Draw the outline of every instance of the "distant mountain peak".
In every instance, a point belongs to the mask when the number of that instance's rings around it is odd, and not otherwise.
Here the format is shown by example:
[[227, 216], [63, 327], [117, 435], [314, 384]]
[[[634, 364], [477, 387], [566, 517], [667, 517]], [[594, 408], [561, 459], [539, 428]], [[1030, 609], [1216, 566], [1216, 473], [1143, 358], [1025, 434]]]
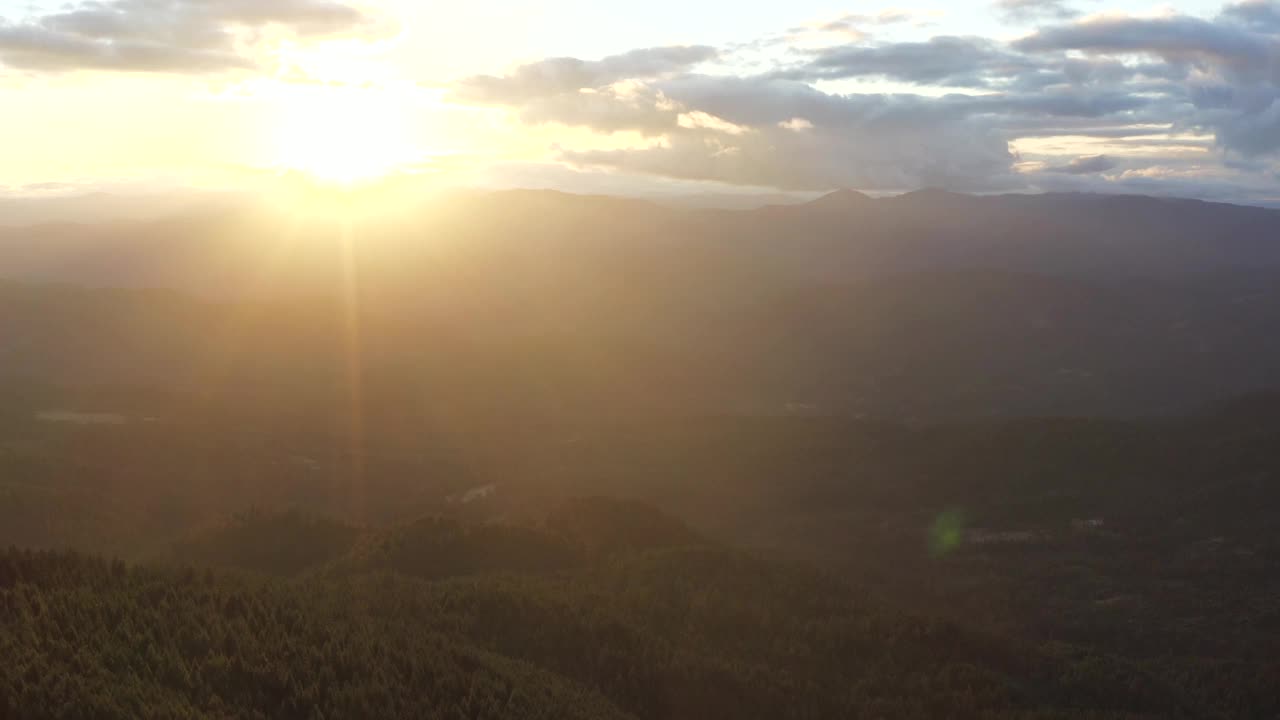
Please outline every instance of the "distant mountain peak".
[[847, 188], [834, 191], [808, 203], [807, 207], [816, 208], [839, 209], [854, 207], [859, 207], [872, 202], [872, 198], [861, 192]]

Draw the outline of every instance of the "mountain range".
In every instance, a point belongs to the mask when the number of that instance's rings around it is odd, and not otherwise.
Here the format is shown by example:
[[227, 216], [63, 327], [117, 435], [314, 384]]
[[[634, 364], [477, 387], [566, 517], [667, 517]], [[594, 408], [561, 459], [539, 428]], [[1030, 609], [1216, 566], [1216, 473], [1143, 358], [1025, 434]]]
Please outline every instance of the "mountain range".
[[1030, 415], [1146, 415], [1178, 412], [1280, 384], [1280, 339], [1270, 331], [1280, 319], [1280, 211], [1177, 199], [1077, 194], [978, 196], [925, 190], [883, 199], [843, 190], [806, 203], [741, 210], [683, 208], [630, 199], [530, 191], [443, 194], [386, 207], [361, 198], [321, 197], [293, 206], [241, 202], [195, 207], [157, 220], [0, 227], [0, 331], [8, 338], [2, 374], [55, 384], [140, 384], [181, 390], [206, 381], [192, 374], [210, 354], [231, 354], [219, 372], [238, 381], [277, 388], [309, 373], [331, 385], [355, 346], [371, 386], [406, 381], [459, 403], [485, 396], [534, 408], [612, 407], [757, 414], [819, 413], [919, 418]]

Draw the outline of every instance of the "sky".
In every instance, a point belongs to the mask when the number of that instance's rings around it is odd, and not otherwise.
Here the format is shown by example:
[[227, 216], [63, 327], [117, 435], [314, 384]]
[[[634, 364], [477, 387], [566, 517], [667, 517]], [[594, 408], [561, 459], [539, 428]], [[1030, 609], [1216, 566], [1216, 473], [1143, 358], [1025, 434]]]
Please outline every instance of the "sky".
[[1159, 4], [1089, 0], [970, 0], [941, 3], [676, 1], [492, 0], [442, 2], [315, 0], [0, 0], [0, 195], [184, 187], [239, 188], [298, 175], [350, 186], [394, 175], [447, 186], [540, 187], [618, 194], [709, 192], [822, 192], [843, 187], [884, 194], [932, 186], [970, 192], [1098, 191], [1171, 195], [1256, 204], [1280, 204], [1280, 0]]

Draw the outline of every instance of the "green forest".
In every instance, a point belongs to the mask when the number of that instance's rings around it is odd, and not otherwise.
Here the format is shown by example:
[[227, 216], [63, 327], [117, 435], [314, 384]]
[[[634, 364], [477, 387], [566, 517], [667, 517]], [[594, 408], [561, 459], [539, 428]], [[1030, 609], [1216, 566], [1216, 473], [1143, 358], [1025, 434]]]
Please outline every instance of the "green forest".
[[1031, 644], [878, 605], [854, 587], [817, 572], [786, 567], [679, 533], [665, 519], [612, 536], [587, 536], [573, 530], [632, 508], [595, 500], [565, 510], [567, 525], [550, 524], [538, 531], [431, 521], [355, 539], [349, 528], [292, 514], [242, 517], [187, 550], [200, 558], [202, 569], [182, 560], [142, 567], [71, 552], [9, 550], [0, 556], [0, 650], [7, 659], [0, 671], [0, 707], [9, 718], [237, 717], [286, 718], [387, 717], [461, 718], [1202, 717], [1267, 717], [1279, 710], [1274, 679], [1256, 666], [1227, 661], [1136, 660], [1069, 643]]
[[[358, 444], [344, 427], [281, 409], [202, 406], [191, 399], [123, 392], [49, 396], [30, 388], [8, 394], [0, 420], [0, 700], [2, 718], [838, 718], [1271, 718], [1280, 714], [1280, 540], [1275, 539], [1280, 403], [1270, 394], [1246, 398], [1176, 420], [1003, 420], [927, 424], [804, 416], [562, 417], [522, 427], [518, 416], [449, 433], [373, 411]], [[62, 405], [93, 412], [50, 414], [39, 408]]]

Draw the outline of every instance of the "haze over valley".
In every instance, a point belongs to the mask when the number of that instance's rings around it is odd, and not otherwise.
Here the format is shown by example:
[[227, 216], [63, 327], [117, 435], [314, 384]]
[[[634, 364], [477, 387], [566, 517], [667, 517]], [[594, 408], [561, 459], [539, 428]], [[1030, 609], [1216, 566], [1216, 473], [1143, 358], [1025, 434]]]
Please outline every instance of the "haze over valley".
[[1275, 1], [965, 0], [954, 3], [619, 3], [507, 0], [448, 4], [382, 0], [0, 0], [0, 720], [179, 718], [717, 719], [938, 718], [1122, 720], [1280, 718], [1280, 46], [1280, 8]]

